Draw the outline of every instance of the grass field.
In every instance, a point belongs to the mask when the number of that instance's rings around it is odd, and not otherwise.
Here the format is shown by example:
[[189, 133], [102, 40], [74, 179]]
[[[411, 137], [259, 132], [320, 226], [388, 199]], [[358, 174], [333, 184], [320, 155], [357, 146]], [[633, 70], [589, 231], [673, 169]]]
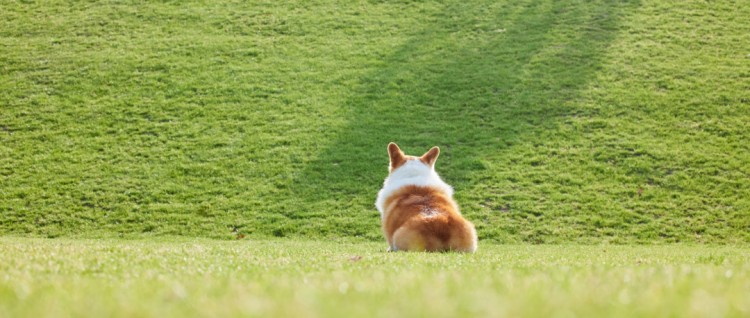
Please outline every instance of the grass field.
[[147, 2], [115, 1], [5, 1], [0, 12], [0, 234], [46, 237], [147, 237], [169, 235], [228, 239], [236, 236], [379, 240], [378, 215], [372, 203], [387, 171], [386, 143], [396, 140], [408, 153], [420, 153], [437, 144], [443, 151], [436, 168], [455, 190], [465, 215], [476, 224], [481, 241], [508, 243], [646, 243], [650, 242], [743, 243], [750, 241], [750, 58], [750, 6], [730, 1], [525, 1], [400, 1], [209, 1]]
[[473, 255], [455, 254], [385, 253], [383, 244], [284, 240], [242, 241], [195, 240], [167, 238], [155, 240], [85, 240], [4, 238], [0, 242], [0, 317], [409, 317], [747, 317], [750, 313], [750, 249], [741, 247], [672, 245], [648, 246], [484, 245]]
[[[750, 26], [750, 5], [741, 1], [554, 1], [550, 0], [490, 1], [124, 1], [2, 1], [0, 8], [0, 317], [746, 317], [750, 316]], [[420, 154], [435, 145], [442, 147], [436, 170], [454, 187], [464, 215], [476, 225], [480, 240], [477, 254], [386, 253], [373, 200], [387, 173], [386, 145], [394, 140], [409, 154]]]

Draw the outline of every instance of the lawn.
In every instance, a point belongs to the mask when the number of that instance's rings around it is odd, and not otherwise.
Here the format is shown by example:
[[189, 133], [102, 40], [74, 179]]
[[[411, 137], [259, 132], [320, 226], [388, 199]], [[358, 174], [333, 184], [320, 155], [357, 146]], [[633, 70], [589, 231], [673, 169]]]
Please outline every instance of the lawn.
[[[733, 1], [554, 1], [550, 0], [492, 1], [3, 1], [0, 11], [0, 317], [488, 317], [749, 317], [750, 313], [750, 66], [750, 6]], [[387, 174], [386, 144], [395, 140], [408, 154], [421, 154], [434, 145], [442, 148], [436, 169], [454, 189], [463, 214], [476, 225], [480, 241], [477, 254], [386, 253], [373, 200]]]
[[387, 170], [386, 144], [396, 140], [407, 153], [419, 154], [436, 145], [443, 149], [436, 168], [454, 188], [465, 215], [476, 224], [481, 241], [504, 243], [746, 243], [750, 241], [750, 131], [749, 6], [729, 1], [523, 1], [158, 1], [6, 1], [0, 11], [0, 235], [93, 238], [180, 236], [226, 239], [284, 237], [323, 240], [350, 238], [368, 241], [381, 239], [373, 202]]
[[481, 245], [477, 254], [437, 253], [386, 253], [382, 243], [280, 240], [246, 240], [228, 241], [163, 238], [155, 240], [99, 240], [37, 239], [0, 237], [0, 317], [403, 317], [747, 317], [750, 313], [750, 250], [746, 247], [692, 245], [634, 246], [610, 245]]

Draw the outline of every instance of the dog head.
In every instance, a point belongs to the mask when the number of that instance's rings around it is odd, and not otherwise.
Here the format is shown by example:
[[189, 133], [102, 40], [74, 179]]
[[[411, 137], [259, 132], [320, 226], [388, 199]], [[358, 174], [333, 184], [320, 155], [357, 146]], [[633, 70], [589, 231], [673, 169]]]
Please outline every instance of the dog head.
[[406, 155], [401, 150], [396, 143], [391, 142], [388, 146], [388, 151], [390, 159], [389, 169], [389, 173], [393, 173], [397, 169], [405, 164], [413, 162], [422, 164], [429, 167], [432, 170], [434, 170], [434, 165], [439, 155], [440, 149], [436, 146], [432, 148], [423, 155], [419, 157]]

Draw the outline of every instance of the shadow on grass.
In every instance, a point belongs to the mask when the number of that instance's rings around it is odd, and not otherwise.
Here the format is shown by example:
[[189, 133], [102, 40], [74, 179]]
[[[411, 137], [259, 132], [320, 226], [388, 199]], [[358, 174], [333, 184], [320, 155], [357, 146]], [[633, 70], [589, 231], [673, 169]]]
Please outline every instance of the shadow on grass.
[[[489, 7], [466, 2], [447, 5], [434, 15], [434, 23], [414, 32], [415, 37], [384, 60], [384, 67], [362, 79], [361, 91], [348, 104], [348, 124], [337, 133], [338, 138], [320, 147], [315, 160], [296, 176], [290, 200], [305, 200], [306, 211], [289, 211], [285, 218], [303, 220], [300, 227], [274, 230], [274, 234], [284, 235], [286, 231], [312, 232], [335, 235], [379, 237], [379, 217], [373, 206], [374, 199], [387, 173], [386, 144], [391, 141], [399, 143], [408, 154], [420, 155], [436, 144], [443, 150], [436, 169], [457, 189], [472, 187], [470, 176], [485, 169], [482, 159], [520, 144], [531, 143], [545, 131], [554, 130], [560, 119], [577, 113], [570, 103], [592, 78], [602, 63], [601, 57], [617, 33], [619, 21], [637, 7], [638, 2], [578, 2], [571, 4], [555, 1], [527, 1], [522, 3], [502, 3]], [[336, 210], [335, 215], [325, 215], [325, 211]]]

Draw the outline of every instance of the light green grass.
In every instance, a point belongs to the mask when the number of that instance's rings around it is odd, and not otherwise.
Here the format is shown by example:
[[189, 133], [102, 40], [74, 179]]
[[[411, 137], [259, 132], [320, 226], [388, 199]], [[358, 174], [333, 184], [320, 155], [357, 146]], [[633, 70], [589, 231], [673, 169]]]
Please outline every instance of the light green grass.
[[383, 244], [284, 240], [280, 241], [221, 241], [174, 239], [124, 241], [110, 240], [19, 239], [5, 237], [0, 240], [0, 316], [6, 317], [434, 317], [747, 317], [750, 313], [750, 249], [745, 247], [672, 245], [652, 246], [482, 245], [475, 255], [456, 254], [385, 253]]
[[465, 215], [476, 224], [481, 240], [510, 243], [750, 242], [750, 58], [750, 6], [731, 1], [491, 1], [43, 1], [5, 1], [0, 12], [0, 234], [41, 236], [126, 237], [170, 235], [231, 238], [239, 234], [251, 236], [381, 239], [373, 202], [387, 170], [386, 143], [396, 140], [407, 153], [418, 154], [437, 144], [443, 150], [436, 168], [455, 190]]

